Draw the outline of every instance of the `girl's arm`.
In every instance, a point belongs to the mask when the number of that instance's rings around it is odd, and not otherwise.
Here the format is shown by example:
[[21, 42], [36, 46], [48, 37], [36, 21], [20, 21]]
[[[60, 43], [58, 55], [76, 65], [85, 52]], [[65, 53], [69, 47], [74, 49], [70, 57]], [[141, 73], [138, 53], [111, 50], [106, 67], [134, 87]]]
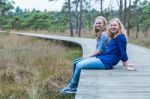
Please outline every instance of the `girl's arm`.
[[123, 65], [127, 70], [131, 71], [135, 71], [136, 69], [132, 66], [134, 65], [129, 65], [128, 62], [128, 56], [126, 52], [126, 49], [127, 43], [126, 39], [124, 35], [119, 35], [118, 38], [118, 45], [120, 52], [121, 58]]
[[95, 51], [94, 51], [87, 55], [83, 56], [84, 57], [91, 57], [101, 54], [105, 49], [108, 42], [108, 35], [107, 34], [103, 34], [102, 32], [102, 34], [98, 41], [96, 42], [98, 43]]
[[94, 51], [87, 55], [83, 56], [84, 58], [91, 57], [95, 56], [101, 53], [101, 51], [97, 50]]

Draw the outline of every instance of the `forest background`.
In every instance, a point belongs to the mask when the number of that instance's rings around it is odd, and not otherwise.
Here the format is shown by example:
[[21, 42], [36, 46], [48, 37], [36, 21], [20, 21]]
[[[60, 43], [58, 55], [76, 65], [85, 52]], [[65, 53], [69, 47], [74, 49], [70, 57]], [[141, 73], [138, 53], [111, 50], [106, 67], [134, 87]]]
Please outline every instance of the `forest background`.
[[[2, 30], [29, 31], [35, 32], [42, 31], [49, 33], [66, 35], [72, 36], [85, 37], [91, 37], [92, 33], [92, 28], [94, 20], [98, 15], [101, 15], [107, 18], [108, 20], [112, 18], [117, 17], [123, 22], [127, 30], [128, 36], [137, 39], [142, 37], [147, 38], [149, 34], [150, 22], [150, 1], [148, 0], [110, 0], [108, 1], [109, 5], [108, 8], [104, 7], [104, 0], [66, 0], [62, 7], [61, 11], [42, 11], [34, 9], [31, 10], [27, 9], [23, 9], [18, 6], [14, 8], [15, 4], [15, 2], [14, 1], [6, 0], [1, 0], [0, 3], [0, 29]], [[94, 8], [91, 2], [94, 2], [99, 4], [99, 10]], [[49, 0], [49, 2], [54, 1], [60, 1], [58, 0]]]

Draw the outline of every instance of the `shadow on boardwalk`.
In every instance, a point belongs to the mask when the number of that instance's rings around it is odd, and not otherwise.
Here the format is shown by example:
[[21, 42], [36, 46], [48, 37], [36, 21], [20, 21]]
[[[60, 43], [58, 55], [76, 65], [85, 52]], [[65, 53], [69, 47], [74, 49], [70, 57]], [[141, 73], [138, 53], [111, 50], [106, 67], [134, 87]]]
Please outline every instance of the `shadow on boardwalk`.
[[[128, 44], [127, 51], [128, 51], [129, 59], [129, 63], [132, 63], [137, 65], [136, 67], [138, 71], [127, 71], [122, 67], [122, 63], [120, 63], [112, 70], [82, 70], [80, 77], [79, 84], [75, 99], [150, 99], [150, 49], [149, 49], [131, 44]], [[95, 49], [95, 40], [91, 39], [81, 38], [76, 38], [60, 36], [46, 35], [42, 34], [24, 33], [15, 33], [17, 34], [27, 36], [31, 36], [41, 38], [50, 39], [61, 40], [69, 42], [76, 43], [82, 46], [83, 52], [83, 54], [86, 54]]]

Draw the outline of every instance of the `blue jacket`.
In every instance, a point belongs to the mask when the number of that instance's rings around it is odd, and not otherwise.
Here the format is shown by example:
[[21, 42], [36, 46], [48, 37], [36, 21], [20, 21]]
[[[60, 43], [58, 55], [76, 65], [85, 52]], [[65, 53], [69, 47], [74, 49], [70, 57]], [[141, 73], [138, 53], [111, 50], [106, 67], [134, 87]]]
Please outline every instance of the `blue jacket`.
[[108, 48], [102, 53], [96, 56], [96, 58], [99, 58], [103, 63], [106, 67], [106, 69], [112, 69], [114, 65], [116, 65], [120, 60], [125, 61], [129, 60], [128, 59], [128, 57], [126, 51], [127, 41], [125, 36], [123, 35], [125, 34], [119, 34], [118, 36], [110, 40], [108, 44]]

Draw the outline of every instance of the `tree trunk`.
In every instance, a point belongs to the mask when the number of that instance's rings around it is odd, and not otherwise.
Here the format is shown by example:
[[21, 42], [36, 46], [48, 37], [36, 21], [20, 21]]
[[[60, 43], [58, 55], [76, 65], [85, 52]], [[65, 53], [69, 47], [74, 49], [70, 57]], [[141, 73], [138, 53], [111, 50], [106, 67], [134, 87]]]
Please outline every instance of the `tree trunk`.
[[90, 15], [91, 9], [91, 0], [89, 0], [89, 4], [88, 9], [89, 10], [88, 15], [88, 28], [90, 32], [91, 29], [91, 13]]
[[79, 30], [78, 37], [82, 36], [81, 35], [82, 22], [82, 0], [80, 0], [80, 11], [79, 24]]
[[71, 10], [71, 5], [70, 0], [68, 0], [68, 12], [69, 10], [68, 14], [69, 20], [69, 24], [70, 36], [73, 37], [73, 32], [72, 23]]
[[129, 0], [129, 5], [128, 18], [128, 24], [127, 33], [129, 37], [130, 34], [130, 23], [131, 11], [131, 0]]
[[88, 22], [88, 28], [90, 32], [91, 29], [91, 17], [90, 12], [89, 10]]
[[127, 0], [124, 0], [124, 22], [123, 20], [124, 24], [125, 28], [126, 26], [126, 14], [127, 10], [126, 12], [127, 4]]
[[139, 18], [138, 16], [139, 16], [137, 5], [136, 3], [136, 11], [135, 9], [136, 13], [136, 38], [138, 38], [139, 28], [139, 20], [138, 22]]
[[79, 28], [78, 30], [79, 24], [79, 15], [78, 8], [79, 0], [77, 0], [76, 3], [76, 28], [75, 33], [78, 34], [78, 32]]
[[124, 1], [120, 0], [119, 9], [119, 17], [122, 22], [123, 22], [122, 13], [123, 6], [123, 2]]
[[[139, 22], [138, 22], [138, 14], [136, 15], [136, 22], [137, 22], [136, 24], [136, 38], [138, 38], [138, 33], [139, 33]], [[137, 12], [138, 13], [138, 12]]]
[[103, 0], [100, 0], [100, 10], [102, 17], [103, 15]]

